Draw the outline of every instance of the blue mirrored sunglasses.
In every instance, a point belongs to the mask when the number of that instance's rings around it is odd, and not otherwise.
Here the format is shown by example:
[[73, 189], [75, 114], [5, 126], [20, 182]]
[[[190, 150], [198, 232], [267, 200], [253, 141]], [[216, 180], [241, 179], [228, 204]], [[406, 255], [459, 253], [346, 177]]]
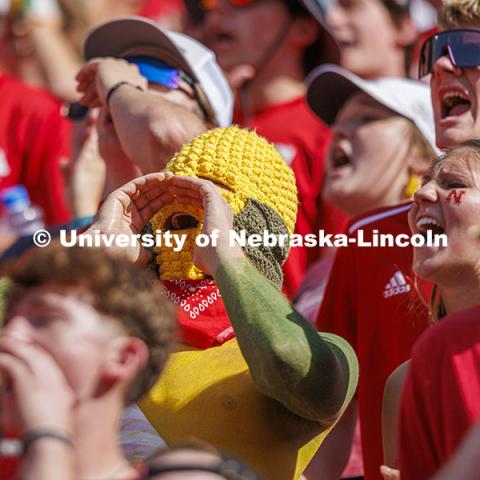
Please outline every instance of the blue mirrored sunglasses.
[[178, 89], [182, 80], [192, 88], [194, 96], [202, 111], [202, 113], [207, 121], [211, 120], [212, 115], [209, 113], [209, 109], [204, 104], [200, 97], [197, 86], [193, 80], [181, 70], [173, 67], [162, 61], [156, 58], [147, 56], [131, 56], [126, 58], [127, 61], [134, 64], [138, 67], [141, 74], [150, 82], [160, 84], [169, 89]]
[[170, 89], [177, 89], [183, 76], [184, 77], [188, 78], [187, 83], [190, 84], [194, 82], [182, 73], [179, 69], [175, 68], [160, 60], [152, 57], [142, 56], [132, 56], [127, 58], [128, 62], [135, 64], [139, 69], [141, 74], [150, 82], [161, 84]]

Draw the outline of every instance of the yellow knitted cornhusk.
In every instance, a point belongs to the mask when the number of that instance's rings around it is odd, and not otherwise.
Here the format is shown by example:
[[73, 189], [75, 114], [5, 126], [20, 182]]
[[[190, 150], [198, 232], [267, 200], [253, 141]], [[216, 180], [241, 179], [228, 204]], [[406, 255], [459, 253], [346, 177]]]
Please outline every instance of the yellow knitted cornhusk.
[[[220, 128], [208, 131], [194, 139], [177, 153], [167, 165], [166, 170], [177, 175], [204, 178], [214, 182], [231, 207], [234, 214], [241, 213], [248, 199], [255, 199], [270, 207], [281, 216], [289, 231], [293, 233], [297, 210], [297, 192], [294, 174], [272, 144], [252, 131], [233, 126], [228, 128]], [[151, 220], [151, 224], [153, 232], [164, 230], [167, 219], [174, 213], [187, 213], [198, 219], [199, 225], [194, 229], [180, 230], [173, 232], [180, 235], [187, 234], [187, 240], [182, 252], [174, 252], [172, 248], [163, 246], [155, 248], [161, 279], [165, 280], [176, 279], [204, 279], [204, 274], [193, 265], [192, 256], [195, 238], [202, 230], [203, 212], [189, 205], [175, 203], [162, 208]]]
[[238, 213], [244, 207], [246, 199], [251, 198], [260, 201], [273, 209], [282, 217], [290, 232], [293, 232], [297, 213], [297, 192], [294, 174], [274, 146], [265, 139], [252, 131], [233, 126], [228, 128], [220, 128], [208, 131], [197, 137], [189, 144], [184, 146], [167, 165], [166, 170], [177, 175], [199, 177], [208, 179], [220, 186], [224, 185], [227, 189], [220, 189], [223, 195], [229, 203], [234, 213]]

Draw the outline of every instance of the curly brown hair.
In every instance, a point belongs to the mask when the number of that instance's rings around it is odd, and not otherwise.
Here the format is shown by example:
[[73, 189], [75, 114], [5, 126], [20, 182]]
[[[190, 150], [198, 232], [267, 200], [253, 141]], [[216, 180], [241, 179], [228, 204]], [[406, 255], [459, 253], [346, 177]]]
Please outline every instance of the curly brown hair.
[[129, 404], [139, 400], [156, 382], [167, 360], [175, 332], [175, 308], [157, 287], [155, 277], [143, 269], [125, 260], [113, 257], [105, 249], [72, 247], [67, 249], [57, 244], [43, 250], [36, 250], [23, 262], [8, 272], [9, 285], [6, 297], [6, 313], [31, 290], [46, 286], [74, 287], [88, 294], [83, 297], [97, 312], [108, 317], [122, 326], [127, 335], [141, 339], [147, 346], [149, 353], [149, 359], [146, 367], [139, 372], [127, 391], [125, 403]]

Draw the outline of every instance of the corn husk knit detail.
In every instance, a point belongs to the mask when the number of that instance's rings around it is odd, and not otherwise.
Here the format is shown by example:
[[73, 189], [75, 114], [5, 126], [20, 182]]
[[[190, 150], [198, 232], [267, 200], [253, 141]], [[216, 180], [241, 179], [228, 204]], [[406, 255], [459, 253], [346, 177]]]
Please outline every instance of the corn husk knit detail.
[[[272, 144], [252, 131], [233, 126], [233, 127], [210, 130], [195, 138], [178, 152], [167, 165], [166, 170], [177, 175], [204, 178], [214, 182], [231, 207], [235, 216], [245, 208], [248, 200], [255, 200], [267, 206], [279, 215], [290, 233], [294, 231], [297, 209], [297, 190], [293, 172]], [[168, 217], [177, 211], [187, 213], [199, 220], [199, 226], [193, 229], [175, 231], [176, 235], [185, 233], [189, 236], [182, 252], [176, 252], [163, 246], [155, 249], [161, 279], [197, 279], [204, 278], [204, 274], [193, 265], [192, 256], [195, 236], [199, 234], [202, 228], [203, 212], [193, 211], [191, 206], [175, 203], [160, 210], [151, 221], [153, 231], [162, 230]]]

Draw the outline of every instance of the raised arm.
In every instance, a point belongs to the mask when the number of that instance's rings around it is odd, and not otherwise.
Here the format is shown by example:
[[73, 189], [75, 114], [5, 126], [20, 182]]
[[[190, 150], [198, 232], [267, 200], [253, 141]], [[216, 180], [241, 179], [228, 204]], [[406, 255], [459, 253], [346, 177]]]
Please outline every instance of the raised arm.
[[[90, 107], [102, 107], [107, 109], [111, 117], [122, 148], [130, 160], [140, 167], [144, 174], [162, 170], [170, 158], [184, 143], [188, 143], [192, 138], [205, 130], [205, 126], [199, 116], [178, 104], [153, 91], [149, 91], [147, 81], [140, 73], [136, 65], [130, 64], [126, 60], [111, 58], [93, 60], [81, 69], [77, 77], [79, 91], [83, 94], [81, 102]], [[107, 103], [107, 97], [112, 88], [125, 81], [110, 97]]]
[[355, 354], [346, 341], [332, 334], [318, 333], [301, 315], [297, 313], [285, 297], [245, 258], [223, 259], [213, 276], [221, 293], [243, 354], [249, 366], [252, 377], [258, 388], [266, 395], [277, 400], [299, 416], [321, 423], [327, 427], [331, 426], [346, 406], [346, 400], [353, 396], [357, 375]]
[[358, 365], [354, 351], [347, 342], [335, 335], [317, 332], [293, 307], [279, 290], [274, 287], [248, 260], [239, 246], [230, 245], [229, 233], [233, 227], [231, 209], [214, 185], [204, 180], [177, 177], [177, 181], [191, 198], [196, 197], [200, 200], [205, 213], [203, 228], [203, 233], [210, 235], [218, 229], [218, 239], [216, 246], [196, 247], [194, 260], [198, 267], [212, 275], [220, 291], [240, 347], [249, 367], [254, 382], [265, 395], [275, 399], [297, 415], [328, 427], [332, 425], [347, 406], [355, 390], [358, 378]]
[[[160, 174], [152, 174], [129, 184], [114, 192], [107, 199], [97, 215], [98, 221], [114, 216], [124, 218], [122, 222], [111, 219], [91, 227], [110, 232], [112, 226], [122, 226], [120, 232], [141, 230], [143, 225], [127, 226], [134, 219], [139, 222], [156, 209], [161, 208], [158, 202], [174, 200], [204, 208], [203, 233], [212, 236], [214, 231], [218, 231], [217, 246], [195, 247], [193, 260], [200, 269], [213, 276], [221, 293], [241, 350], [248, 364], [253, 379], [260, 391], [283, 404], [287, 408], [299, 416], [319, 423], [326, 428], [332, 425], [351, 400], [356, 387], [358, 376], [358, 366], [354, 352], [347, 342], [335, 335], [319, 333], [291, 306], [287, 300], [248, 260], [238, 245], [230, 246], [229, 238], [233, 217], [230, 207], [215, 186], [210, 181], [186, 177], [164, 177]], [[135, 260], [144, 257], [137, 251], [129, 257]], [[152, 199], [147, 208], [144, 199]], [[130, 214], [120, 214], [125, 207]], [[115, 211], [106, 211], [115, 206]], [[153, 193], [147, 192], [150, 187]]]

